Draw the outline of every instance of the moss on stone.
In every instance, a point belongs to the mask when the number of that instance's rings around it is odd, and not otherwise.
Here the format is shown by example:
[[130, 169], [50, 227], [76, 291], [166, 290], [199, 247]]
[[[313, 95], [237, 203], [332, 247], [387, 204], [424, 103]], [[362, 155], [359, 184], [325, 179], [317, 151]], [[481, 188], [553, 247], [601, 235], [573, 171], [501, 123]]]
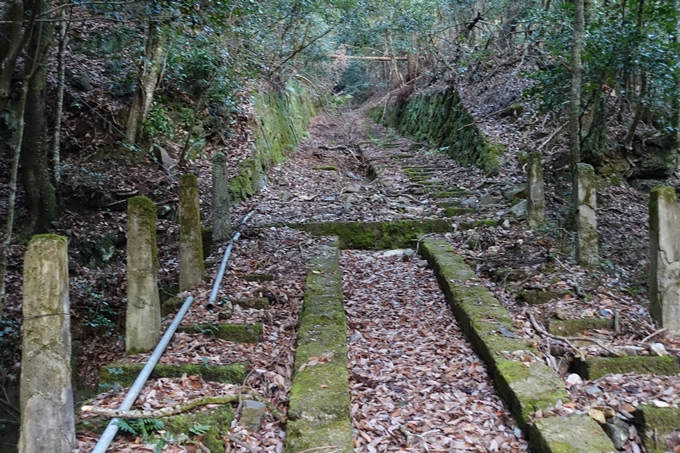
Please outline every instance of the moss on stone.
[[453, 227], [449, 221], [444, 219], [435, 219], [433, 220], [402, 220], [390, 222], [338, 222], [295, 224], [290, 225], [290, 227], [308, 232], [313, 235], [320, 236], [339, 236], [340, 246], [343, 249], [361, 249], [376, 250], [408, 248], [413, 246], [420, 236], [431, 233], [441, 233], [453, 231]]
[[[150, 379], [180, 377], [185, 374], [188, 375], [201, 375], [204, 380], [211, 381], [234, 384], [242, 384], [245, 378], [247, 370], [246, 366], [242, 364], [219, 365], [182, 365], [178, 366], [157, 364], [151, 374]], [[128, 387], [132, 385], [144, 366], [143, 364], [130, 364], [114, 363], [102, 367], [100, 371], [100, 385], [105, 384], [111, 385], [117, 384], [123, 387]]]
[[557, 320], [550, 320], [549, 325], [549, 332], [556, 335], [567, 336], [571, 336], [578, 333], [593, 329], [613, 329], [614, 325], [613, 319], [601, 318], [581, 318], [577, 319]]
[[570, 293], [570, 290], [552, 290], [530, 289], [519, 291], [518, 297], [519, 301], [523, 302], [529, 305], [539, 305], [547, 303], [551, 300], [560, 298]]
[[535, 453], [602, 453], [615, 451], [614, 445], [597, 423], [587, 415], [575, 415], [568, 417], [551, 417], [537, 420], [529, 431], [529, 442], [531, 451]]
[[333, 165], [330, 165], [326, 166], [320, 166], [314, 167], [314, 170], [321, 171], [333, 171], [337, 172], [338, 170], [337, 166]]
[[629, 356], [625, 357], [586, 357], [585, 362], [577, 358], [572, 365], [572, 371], [580, 375], [585, 379], [595, 380], [607, 374], [622, 374], [629, 373], [667, 375], [671, 376], [680, 373], [680, 368], [675, 358], [668, 356], [661, 357], [655, 356]]
[[225, 450], [225, 445], [223, 439], [228, 435], [234, 416], [231, 405], [221, 405], [215, 408], [210, 408], [204, 411], [197, 411], [172, 417], [168, 417], [163, 419], [165, 430], [175, 435], [184, 434], [191, 436], [190, 429], [195, 425], [210, 426], [210, 429], [204, 434], [201, 442], [212, 452], [221, 452]]
[[246, 281], [257, 282], [273, 281], [276, 280], [276, 276], [272, 274], [244, 274], [246, 275], [239, 276], [239, 278]]
[[233, 324], [221, 323], [219, 324], [202, 324], [190, 326], [182, 326], [178, 329], [184, 332], [197, 333], [201, 333], [236, 343], [257, 343], [261, 340], [262, 330], [262, 323], [248, 324]]
[[270, 306], [268, 298], [247, 298], [245, 299], [241, 299], [229, 300], [233, 305], [237, 305], [243, 308], [250, 309], [269, 309]]
[[179, 310], [185, 301], [185, 299], [180, 296], [172, 296], [167, 299], [161, 303], [161, 316], [164, 317], [170, 314], [175, 313]]
[[444, 214], [447, 217], [453, 217], [471, 213], [473, 213], [477, 212], [477, 209], [472, 208], [456, 207], [450, 207], [445, 209]]
[[137, 196], [128, 199], [128, 209], [127, 207], [128, 218], [134, 215], [143, 219], [148, 223], [150, 232], [151, 234], [150, 245], [152, 249], [152, 259], [157, 270], [159, 268], [157, 246], [156, 232], [157, 228], [157, 213], [155, 204], [148, 198], [143, 196]]
[[559, 400], [566, 401], [567, 397], [563, 381], [549, 368], [541, 362], [526, 362], [512, 353], [516, 351], [522, 351], [518, 356], [536, 357], [541, 355], [516, 333], [511, 316], [500, 303], [484, 286], [473, 271], [446, 241], [427, 238], [421, 242], [420, 250], [433, 269], [449, 304], [461, 327], [480, 357], [488, 367], [496, 385], [497, 390], [520, 425], [525, 426], [529, 421], [529, 414], [539, 408], [545, 408], [553, 405]]
[[[341, 451], [350, 453], [353, 449], [351, 432], [348, 366], [346, 338], [347, 328], [344, 310], [341, 275], [339, 264], [338, 240], [334, 239], [312, 261], [306, 284], [305, 300], [300, 315], [300, 326], [297, 340], [293, 381], [291, 386], [287, 446], [287, 451], [298, 451], [329, 445], [338, 445]], [[327, 360], [317, 365], [309, 365], [311, 357], [322, 358]]]
[[675, 407], [663, 408], [658, 408], [641, 404], [637, 409], [635, 413], [635, 421], [639, 428], [640, 435], [647, 451], [651, 453], [661, 453], [667, 451], [666, 446], [666, 436], [675, 431], [680, 430], [680, 408]]

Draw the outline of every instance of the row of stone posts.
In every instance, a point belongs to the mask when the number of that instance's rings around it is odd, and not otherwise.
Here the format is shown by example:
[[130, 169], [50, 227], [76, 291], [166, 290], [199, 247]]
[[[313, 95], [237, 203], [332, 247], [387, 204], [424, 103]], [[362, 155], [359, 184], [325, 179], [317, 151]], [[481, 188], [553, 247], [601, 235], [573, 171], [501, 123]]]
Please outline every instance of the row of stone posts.
[[[30, 240], [24, 263], [22, 358], [20, 389], [21, 426], [19, 445], [19, 453], [70, 453], [75, 445], [75, 423], [73, 394], [71, 378], [71, 344], [69, 304], [67, 239], [56, 235], [38, 235]], [[161, 336], [161, 315], [158, 285], [158, 261], [156, 239], [157, 214], [155, 205], [149, 198], [139, 196], [128, 200], [127, 264], [128, 300], [126, 319], [126, 353], [146, 352], [155, 348]], [[189, 290], [202, 282], [204, 270], [198, 182], [194, 175], [183, 175], [180, 179], [179, 217], [180, 221], [180, 291]], [[217, 153], [213, 159], [213, 231], [218, 242], [227, 239], [230, 233], [228, 188], [225, 156]]]
[[[573, 181], [574, 213], [577, 236], [575, 254], [577, 262], [581, 265], [588, 266], [596, 265], [598, 259], [598, 241], [596, 211], [597, 207], [596, 194], [596, 187], [594, 170], [591, 165], [580, 163], [577, 167]], [[530, 228], [536, 228], [544, 225], [546, 220], [545, 209], [545, 199], [541, 153], [536, 151], [529, 154], [526, 165], [527, 171], [527, 217]]]

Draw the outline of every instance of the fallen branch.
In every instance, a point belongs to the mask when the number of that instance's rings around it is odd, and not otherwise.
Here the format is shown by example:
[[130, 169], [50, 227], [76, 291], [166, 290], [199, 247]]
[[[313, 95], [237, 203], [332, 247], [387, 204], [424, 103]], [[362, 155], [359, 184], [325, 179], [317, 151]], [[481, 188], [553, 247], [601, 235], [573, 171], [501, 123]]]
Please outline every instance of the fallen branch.
[[257, 450], [251, 446], [244, 442], [238, 439], [234, 436], [229, 434], [228, 438], [235, 444], [247, 449], [250, 453], [258, 453], [258, 450]]
[[[238, 403], [241, 396], [241, 393], [237, 394], [216, 396], [208, 396], [199, 398], [171, 406], [155, 410], [130, 410], [124, 411], [107, 408], [101, 408], [93, 406], [84, 406], [80, 409], [84, 412], [90, 412], [102, 416], [112, 418], [136, 418], [140, 419], [147, 418], [162, 418], [177, 415], [200, 406], [211, 404], [227, 404]], [[279, 421], [285, 421], [285, 416], [272, 404], [253, 389], [243, 389], [242, 393], [246, 394], [255, 400], [263, 403], [267, 408], [275, 419]]]
[[667, 329], [668, 328], [663, 328], [654, 332], [643, 339], [641, 343], [643, 344], [645, 343], [654, 337], [666, 331]]

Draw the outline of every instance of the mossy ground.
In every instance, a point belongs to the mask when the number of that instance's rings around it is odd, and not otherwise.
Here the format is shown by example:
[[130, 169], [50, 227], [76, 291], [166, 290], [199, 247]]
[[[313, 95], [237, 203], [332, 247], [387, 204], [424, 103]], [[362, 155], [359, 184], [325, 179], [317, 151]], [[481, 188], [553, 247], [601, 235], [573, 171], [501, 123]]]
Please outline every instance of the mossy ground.
[[[182, 365], [178, 366], [170, 365], [162, 365], [160, 364], [155, 366], [151, 374], [150, 379], [180, 377], [185, 374], [188, 375], [201, 375], [204, 380], [235, 384], [242, 384], [246, 376], [247, 369], [245, 365], [241, 364], [234, 364], [217, 366], [209, 365]], [[126, 364], [115, 363], [101, 367], [100, 372], [100, 385], [104, 384], [108, 386], [117, 384], [123, 387], [127, 387], [131, 386], [143, 368], [143, 364]]]

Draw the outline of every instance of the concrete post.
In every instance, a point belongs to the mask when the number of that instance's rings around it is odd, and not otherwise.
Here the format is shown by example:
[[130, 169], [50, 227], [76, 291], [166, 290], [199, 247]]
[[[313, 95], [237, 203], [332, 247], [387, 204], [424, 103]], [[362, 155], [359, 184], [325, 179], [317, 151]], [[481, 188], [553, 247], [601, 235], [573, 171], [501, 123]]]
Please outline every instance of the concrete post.
[[18, 453], [70, 453], [75, 446], [75, 427], [73, 393], [71, 379], [71, 342], [69, 304], [67, 238], [54, 235], [37, 235], [30, 241], [24, 262], [22, 359], [20, 391], [21, 427]]
[[221, 153], [216, 153], [212, 159], [212, 187], [213, 191], [212, 196], [212, 224], [213, 240], [216, 242], [222, 242], [228, 240], [231, 234], [229, 188], [226, 165], [226, 156]]
[[597, 208], [596, 193], [596, 184], [594, 170], [592, 166], [584, 163], [578, 163], [577, 170], [573, 187], [576, 204], [576, 222], [577, 232], [576, 259], [579, 264], [583, 266], [591, 266], [597, 264], [598, 260], [598, 238], [596, 212]]
[[180, 196], [179, 206], [180, 228], [180, 271], [179, 292], [189, 290], [201, 283], [203, 277], [204, 263], [202, 240], [198, 183], [196, 176], [191, 174], [181, 175], [179, 184]]
[[543, 176], [542, 165], [542, 160], [540, 152], [534, 151], [529, 154], [527, 165], [527, 215], [529, 224], [531, 228], [536, 228], [545, 224], [545, 200]]
[[161, 322], [160, 303], [158, 285], [158, 266], [156, 236], [157, 217], [155, 204], [148, 198], [139, 196], [128, 199], [127, 268], [127, 278], [128, 284], [127, 295], [128, 301], [126, 319], [126, 354], [152, 351], [160, 340], [161, 328]]
[[680, 232], [677, 228], [680, 223], [680, 210], [678, 206], [675, 188], [660, 186], [651, 191], [649, 205], [650, 251], [649, 285], [650, 291], [650, 313], [657, 322], [673, 334], [680, 334]]

